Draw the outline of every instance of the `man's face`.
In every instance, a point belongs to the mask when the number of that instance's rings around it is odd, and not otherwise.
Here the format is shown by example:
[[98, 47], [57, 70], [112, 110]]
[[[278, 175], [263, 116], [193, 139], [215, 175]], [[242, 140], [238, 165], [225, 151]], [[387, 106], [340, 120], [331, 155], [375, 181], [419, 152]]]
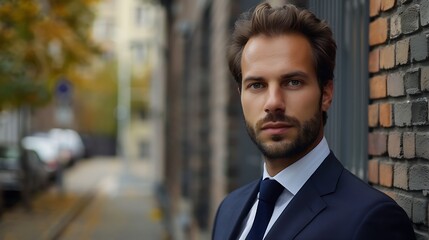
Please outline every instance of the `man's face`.
[[241, 100], [245, 119], [249, 134], [253, 140], [268, 160], [286, 159], [289, 165], [307, 153], [316, 146], [323, 136], [322, 111], [327, 111], [331, 103], [333, 89], [331, 80], [323, 90], [323, 96], [318, 83], [313, 61], [313, 57], [310, 44], [304, 36], [297, 34], [285, 34], [271, 37], [260, 35], [250, 38], [243, 51], [241, 63], [242, 73]]

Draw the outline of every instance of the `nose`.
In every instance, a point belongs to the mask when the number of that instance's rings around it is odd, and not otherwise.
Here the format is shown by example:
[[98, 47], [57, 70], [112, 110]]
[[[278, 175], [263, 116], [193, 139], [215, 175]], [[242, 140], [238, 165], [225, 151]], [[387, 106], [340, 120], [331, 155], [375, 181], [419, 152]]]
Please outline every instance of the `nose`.
[[267, 92], [267, 96], [264, 108], [265, 113], [270, 113], [282, 112], [282, 114], [285, 110], [285, 97], [283, 92], [281, 88], [279, 87], [271, 87]]

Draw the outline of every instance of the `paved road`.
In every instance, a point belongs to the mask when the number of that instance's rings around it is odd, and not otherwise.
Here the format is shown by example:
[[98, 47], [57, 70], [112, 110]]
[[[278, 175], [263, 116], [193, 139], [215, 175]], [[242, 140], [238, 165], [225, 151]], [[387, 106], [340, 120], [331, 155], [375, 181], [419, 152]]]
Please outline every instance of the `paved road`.
[[108, 239], [164, 239], [161, 219], [153, 193], [153, 184], [149, 162], [145, 160], [132, 161], [124, 169], [124, 164], [119, 159], [111, 158], [97, 158], [80, 162], [75, 166], [67, 171], [65, 175], [63, 191], [56, 187], [50, 188], [33, 198], [31, 213], [19, 205], [7, 211], [0, 222], [0, 239], [10, 240], [21, 239]]

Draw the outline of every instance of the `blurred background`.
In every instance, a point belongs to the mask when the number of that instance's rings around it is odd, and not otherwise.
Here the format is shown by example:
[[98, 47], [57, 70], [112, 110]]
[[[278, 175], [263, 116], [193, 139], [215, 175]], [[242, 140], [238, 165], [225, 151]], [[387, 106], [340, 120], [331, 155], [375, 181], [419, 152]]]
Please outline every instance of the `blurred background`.
[[[226, 47], [238, 15], [257, 5], [259, 0], [43, 0], [1, 0], [0, 5], [0, 180], [1, 198], [0, 239], [210, 239], [211, 227], [218, 204], [228, 192], [260, 176], [262, 165], [261, 156], [248, 137], [243, 122], [239, 96], [226, 62]], [[407, 37], [395, 32], [395, 24], [404, 11], [404, 25], [414, 21], [413, 14], [417, 11], [417, 28], [405, 34], [417, 34], [427, 29], [423, 6], [429, 5], [428, 1], [346, 0], [319, 1], [315, 0], [282, 1], [308, 8], [327, 21], [332, 28], [338, 45], [334, 101], [329, 113], [326, 134], [330, 147], [347, 168], [364, 180], [368, 180], [393, 197], [398, 193], [413, 202], [417, 195], [423, 215], [407, 210], [423, 237], [427, 237], [427, 200], [421, 189], [427, 189], [427, 184], [417, 189], [393, 181], [393, 165], [400, 164], [395, 175], [408, 174], [409, 165], [402, 164], [403, 158], [429, 158], [425, 154], [404, 156], [401, 143], [398, 155], [394, 155], [395, 144], [387, 151], [387, 136], [392, 131], [418, 131], [411, 122], [411, 108], [409, 125], [393, 121], [393, 103], [410, 100], [404, 91], [388, 95], [384, 76], [384, 93], [378, 94], [377, 89], [383, 88], [377, 76], [406, 71], [412, 59], [407, 50], [406, 61], [383, 66], [380, 53], [392, 38], [394, 50], [396, 41]], [[383, 181], [381, 166], [390, 168], [390, 183]], [[393, 101], [386, 119], [380, 106]], [[392, 17], [391, 33], [383, 21]], [[426, 101], [424, 121], [420, 126], [428, 123]], [[427, 56], [417, 60], [417, 68]]]

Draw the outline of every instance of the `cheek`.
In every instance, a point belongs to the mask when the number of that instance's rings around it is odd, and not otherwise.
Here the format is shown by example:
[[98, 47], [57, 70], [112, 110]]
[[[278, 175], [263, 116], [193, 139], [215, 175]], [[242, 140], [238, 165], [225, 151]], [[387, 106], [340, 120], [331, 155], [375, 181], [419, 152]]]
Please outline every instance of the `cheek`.
[[247, 119], [247, 117], [249, 110], [248, 111], [249, 107], [249, 104], [245, 97], [241, 96], [241, 104], [243, 112], [244, 117]]
[[241, 102], [244, 118], [245, 116], [246, 121], [250, 122], [254, 122], [258, 115], [258, 109], [259, 109], [258, 105], [258, 101], [254, 98], [252, 99], [251, 97], [247, 96], [241, 96]]
[[297, 117], [299, 119], [306, 120], [312, 118], [316, 112], [320, 110], [320, 92], [309, 92], [305, 94], [300, 94], [300, 96], [290, 96], [289, 100], [287, 103], [286, 111], [286, 115]]

